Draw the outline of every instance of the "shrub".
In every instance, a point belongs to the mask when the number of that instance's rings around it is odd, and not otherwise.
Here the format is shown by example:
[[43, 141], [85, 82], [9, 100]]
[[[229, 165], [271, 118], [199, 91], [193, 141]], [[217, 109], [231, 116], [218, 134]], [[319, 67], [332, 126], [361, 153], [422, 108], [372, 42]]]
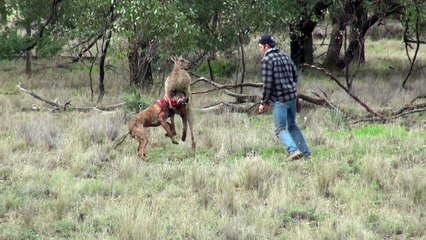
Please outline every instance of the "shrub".
[[0, 34], [0, 58], [10, 58], [15, 54], [17, 54], [20, 50], [24, 48], [24, 43], [25, 45], [24, 39], [17, 34], [17, 32], [10, 31], [5, 31]]
[[149, 104], [147, 104], [145, 99], [141, 96], [141, 94], [135, 91], [133, 92], [125, 94], [122, 98], [125, 103], [125, 111], [129, 113], [134, 114], [138, 112], [143, 110], [149, 106]]

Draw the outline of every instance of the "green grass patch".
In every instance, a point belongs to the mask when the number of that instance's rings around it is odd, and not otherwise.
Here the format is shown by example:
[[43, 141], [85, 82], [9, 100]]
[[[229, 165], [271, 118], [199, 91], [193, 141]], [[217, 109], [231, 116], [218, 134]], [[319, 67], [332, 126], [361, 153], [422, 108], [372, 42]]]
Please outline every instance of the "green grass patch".
[[365, 127], [354, 129], [353, 132], [354, 136], [359, 137], [380, 137], [384, 138], [389, 137], [405, 137], [407, 136], [407, 132], [404, 128], [400, 126], [390, 125], [370, 125]]
[[124, 186], [120, 183], [116, 182], [112, 182], [110, 183], [105, 180], [101, 179], [87, 179], [84, 184], [81, 190], [81, 194], [85, 195], [94, 196], [92, 195], [113, 196], [117, 196], [123, 193]]
[[326, 136], [335, 139], [348, 139], [352, 137], [364, 138], [375, 137], [383, 138], [392, 137], [400, 137], [402, 138], [407, 136], [408, 134], [404, 127], [395, 125], [376, 125], [372, 125], [364, 126], [365, 127], [354, 128], [350, 130], [346, 130], [332, 131], [329, 130], [325, 132]]
[[312, 152], [315, 159], [330, 159], [335, 157], [336, 155], [336, 151], [333, 150], [326, 146], [320, 145], [314, 145], [310, 147]]
[[287, 154], [284, 146], [280, 144], [281, 145], [267, 147], [261, 150], [260, 155], [262, 158], [267, 159], [273, 159], [277, 158], [277, 155], [280, 155]]
[[289, 224], [296, 223], [304, 222], [310, 224], [316, 225], [323, 220], [327, 219], [328, 218], [330, 214], [325, 213], [317, 210], [318, 209], [312, 208], [305, 209], [302, 207], [295, 207], [287, 210], [281, 215], [281, 222], [282, 226], [280, 227], [287, 227]]

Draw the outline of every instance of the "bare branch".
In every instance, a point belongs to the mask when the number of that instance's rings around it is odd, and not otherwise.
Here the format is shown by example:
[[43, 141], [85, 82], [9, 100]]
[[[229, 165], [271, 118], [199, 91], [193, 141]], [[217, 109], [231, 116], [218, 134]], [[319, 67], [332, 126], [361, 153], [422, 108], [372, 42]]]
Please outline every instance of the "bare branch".
[[85, 53], [91, 49], [98, 41], [99, 40], [104, 36], [105, 32], [106, 31], [100, 31], [92, 40], [88, 45], [81, 50], [80, 51], [78, 55], [72, 59], [73, 64], [74, 63], [77, 62], [83, 57]]
[[422, 98], [426, 99], [426, 95], [422, 95], [424, 96], [418, 96], [412, 100], [411, 99], [410, 104], [412, 104], [418, 100], [420, 99], [424, 99]]
[[252, 95], [240, 94], [232, 92], [228, 90], [224, 90], [224, 92], [228, 95], [232, 97], [235, 97], [237, 102], [260, 102], [261, 98], [260, 96], [256, 95]]
[[377, 117], [381, 118], [383, 120], [386, 118], [382, 115], [376, 112], [365, 103], [358, 98], [358, 97], [351, 93], [349, 89], [344, 86], [339, 80], [330, 73], [324, 69], [313, 65], [306, 64], [302, 64], [301, 67], [309, 68], [317, 70], [325, 74], [326, 75], [335, 82], [337, 83], [340, 88], [341, 88], [348, 94], [358, 103], [368, 111]]
[[215, 89], [207, 90], [208, 91], [197, 92], [191, 93], [194, 94], [199, 94], [213, 91], [217, 90], [226, 89], [234, 89], [240, 87], [252, 87], [259, 88], [263, 87], [263, 83], [249, 83], [229, 84], [220, 84], [218, 83], [203, 77], [201, 77], [196, 80], [192, 82], [191, 81], [191, 86], [194, 85], [199, 82], [204, 82], [209, 84], [215, 87]]

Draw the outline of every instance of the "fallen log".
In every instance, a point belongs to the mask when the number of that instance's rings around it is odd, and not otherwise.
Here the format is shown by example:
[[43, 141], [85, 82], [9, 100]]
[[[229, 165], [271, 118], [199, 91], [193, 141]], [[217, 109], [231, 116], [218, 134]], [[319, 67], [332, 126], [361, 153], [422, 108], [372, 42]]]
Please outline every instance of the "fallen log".
[[[41, 97], [35, 93], [31, 90], [24, 88], [20, 83], [16, 85], [18, 89], [27, 94], [45, 103], [51, 107], [47, 110], [54, 112], [70, 111], [87, 112], [94, 110], [96, 111], [105, 112], [112, 111], [122, 107], [126, 104], [125, 103], [121, 103], [105, 107], [96, 106], [92, 107], [76, 107], [71, 104], [71, 101], [68, 101], [64, 104], [62, 104], [52, 101], [46, 99]], [[23, 108], [23, 111], [39, 111], [43, 109], [41, 108], [33, 106], [30, 108]]]

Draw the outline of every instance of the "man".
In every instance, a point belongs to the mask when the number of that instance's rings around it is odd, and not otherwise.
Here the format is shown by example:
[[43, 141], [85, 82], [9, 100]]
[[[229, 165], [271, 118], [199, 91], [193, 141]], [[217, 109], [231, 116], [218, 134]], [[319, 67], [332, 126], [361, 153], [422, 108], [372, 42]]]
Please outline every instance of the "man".
[[274, 39], [271, 35], [262, 35], [258, 42], [260, 52], [264, 54], [261, 63], [262, 67], [261, 71], [262, 79], [264, 84], [261, 104], [259, 106], [259, 113], [265, 112], [268, 104], [271, 102], [273, 105], [273, 117], [276, 134], [280, 141], [287, 149], [290, 160], [296, 160], [304, 157], [309, 158], [311, 153], [301, 131], [296, 122], [296, 113], [297, 91], [296, 86], [298, 78], [296, 66], [288, 55], [275, 48], [276, 44]]

